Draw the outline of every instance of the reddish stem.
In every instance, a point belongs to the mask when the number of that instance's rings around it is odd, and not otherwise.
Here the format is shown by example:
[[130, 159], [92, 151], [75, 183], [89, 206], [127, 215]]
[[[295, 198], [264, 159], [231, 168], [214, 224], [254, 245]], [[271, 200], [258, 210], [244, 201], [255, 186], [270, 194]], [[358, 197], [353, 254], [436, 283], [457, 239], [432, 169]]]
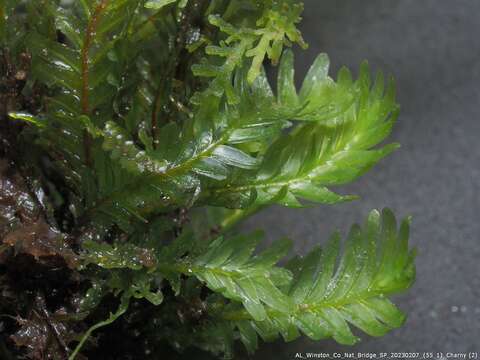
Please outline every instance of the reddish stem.
[[[102, 0], [96, 7], [92, 17], [90, 19], [87, 28], [81, 53], [81, 78], [82, 82], [81, 95], [81, 103], [82, 113], [86, 115], [90, 112], [89, 103], [89, 54], [101, 14], [107, 6], [109, 0]], [[91, 157], [91, 151], [90, 151], [92, 140], [87, 131], [84, 131], [83, 139], [86, 163], [90, 168], [92, 162]]]
[[82, 111], [85, 115], [89, 113], [89, 53], [95, 34], [97, 27], [99, 23], [101, 13], [104, 11], [107, 6], [109, 0], [102, 0], [97, 6], [88, 24], [83, 46], [82, 48], [81, 55], [82, 67], [81, 65], [82, 79], [82, 88], [81, 103]]

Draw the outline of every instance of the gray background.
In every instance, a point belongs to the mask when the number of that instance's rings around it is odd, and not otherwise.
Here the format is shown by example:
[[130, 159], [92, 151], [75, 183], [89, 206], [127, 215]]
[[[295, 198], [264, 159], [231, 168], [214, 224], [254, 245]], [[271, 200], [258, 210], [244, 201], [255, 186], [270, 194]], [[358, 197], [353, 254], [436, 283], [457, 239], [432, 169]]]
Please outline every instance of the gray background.
[[247, 222], [248, 229], [261, 227], [267, 229], [269, 239], [287, 236], [294, 239], [296, 252], [304, 253], [316, 244], [324, 242], [331, 231], [337, 228], [345, 233], [352, 223], [362, 221], [371, 208], [391, 207], [399, 216], [414, 215], [411, 243], [418, 248], [417, 281], [412, 290], [398, 298], [397, 303], [410, 315], [404, 327], [378, 339], [365, 337], [358, 346], [343, 347], [329, 341], [315, 343], [304, 339], [288, 343], [263, 344], [254, 359], [294, 359], [295, 352], [361, 351], [366, 352], [412, 351], [457, 352], [480, 351], [480, 180], [480, 88], [480, 0], [307, 0], [301, 29], [310, 46], [306, 52], [298, 51], [296, 58], [297, 80], [302, 79], [308, 67], [319, 52], [329, 53], [333, 75], [342, 64], [356, 70], [363, 59], [368, 59], [373, 68], [393, 74], [397, 80], [398, 101], [401, 105], [401, 113], [391, 140], [402, 143], [401, 148], [352, 185], [339, 188], [341, 192], [361, 195], [361, 200], [351, 203], [296, 210], [280, 208], [270, 208]]

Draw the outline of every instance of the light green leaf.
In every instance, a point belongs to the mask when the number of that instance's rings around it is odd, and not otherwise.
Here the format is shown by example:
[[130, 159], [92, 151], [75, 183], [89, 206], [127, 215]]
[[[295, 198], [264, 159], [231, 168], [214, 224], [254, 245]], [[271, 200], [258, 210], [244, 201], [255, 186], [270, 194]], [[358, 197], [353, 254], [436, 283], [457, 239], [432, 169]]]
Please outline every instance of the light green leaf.
[[20, 120], [33, 124], [39, 127], [43, 127], [46, 125], [39, 118], [31, 114], [23, 112], [10, 112], [9, 111], [8, 116], [13, 119]]
[[398, 230], [391, 210], [386, 209], [381, 214], [375, 210], [371, 212], [363, 228], [356, 225], [352, 227], [346, 242], [343, 254], [339, 256], [339, 235], [334, 233], [324, 251], [318, 246], [304, 258], [295, 260], [291, 267], [295, 275], [286, 294], [295, 304], [294, 311], [288, 314], [268, 310], [266, 319], [261, 320], [245, 317], [239, 309], [223, 315], [227, 318], [238, 318], [236, 325], [241, 338], [249, 351], [253, 351], [256, 341], [252, 328], [267, 341], [273, 340], [280, 334], [288, 341], [300, 336], [299, 331], [312, 339], [317, 340], [330, 337], [342, 344], [352, 345], [359, 340], [351, 331], [350, 324], [373, 336], [381, 336], [403, 324], [406, 316], [387, 298], [396, 293], [408, 289], [415, 279], [414, 250], [409, 250], [407, 243], [409, 219], [404, 220]]
[[238, 149], [230, 146], [221, 145], [216, 147], [213, 153], [213, 157], [224, 164], [234, 166], [245, 169], [254, 169], [257, 165], [256, 159], [250, 156]]
[[[284, 241], [280, 242], [273, 248], [256, 256], [252, 254], [262, 235], [258, 233], [247, 236], [238, 236], [227, 238], [219, 237], [206, 248], [204, 253], [198, 256], [184, 256], [180, 263], [172, 267], [159, 265], [159, 270], [163, 273], [170, 273], [176, 269], [189, 276], [194, 276], [203, 282], [212, 290], [220, 293], [231, 300], [241, 302], [250, 315], [259, 322], [267, 318], [268, 308], [285, 314], [291, 313], [293, 304], [289, 298], [279, 290], [278, 286], [284, 285], [290, 281], [290, 273], [286, 270], [273, 266], [289, 248], [288, 244]], [[167, 255], [161, 255], [162, 259]], [[177, 254], [185, 253], [182, 251]]]
[[177, 2], [177, 0], [150, 0], [145, 3], [145, 7], [151, 9], [159, 10], [167, 5]]
[[82, 256], [85, 262], [85, 265], [92, 263], [101, 267], [108, 269], [126, 268], [134, 270], [138, 270], [144, 268], [153, 268], [156, 264], [156, 259], [151, 250], [143, 248], [141, 248], [129, 243], [110, 245], [106, 243], [99, 243], [92, 241], [87, 241], [83, 243], [83, 247], [86, 253]]
[[[393, 96], [393, 82], [383, 93], [383, 76], [378, 76], [375, 84], [371, 86], [368, 80], [368, 72], [366, 65], [362, 66], [360, 77], [355, 83], [348, 81], [344, 71], [340, 72], [338, 84], [327, 76], [328, 64], [328, 57], [320, 55], [317, 59], [307, 75], [300, 93], [298, 112], [290, 113], [292, 117], [312, 121], [298, 126], [288, 134], [279, 136], [267, 149], [257, 171], [234, 179], [234, 184], [211, 184], [211, 197], [222, 199], [225, 193], [257, 193], [255, 206], [274, 203], [295, 207], [301, 206], [298, 198], [328, 204], [351, 200], [356, 197], [336, 195], [327, 186], [343, 184], [354, 180], [370, 169], [374, 164], [397, 148], [398, 144], [390, 144], [378, 149], [372, 148], [385, 139], [390, 132], [395, 121], [398, 109]], [[297, 102], [292, 81], [284, 78], [290, 55], [287, 54], [282, 65], [282, 85], [279, 91], [288, 105]], [[279, 108], [287, 116], [287, 111], [281, 103]]]

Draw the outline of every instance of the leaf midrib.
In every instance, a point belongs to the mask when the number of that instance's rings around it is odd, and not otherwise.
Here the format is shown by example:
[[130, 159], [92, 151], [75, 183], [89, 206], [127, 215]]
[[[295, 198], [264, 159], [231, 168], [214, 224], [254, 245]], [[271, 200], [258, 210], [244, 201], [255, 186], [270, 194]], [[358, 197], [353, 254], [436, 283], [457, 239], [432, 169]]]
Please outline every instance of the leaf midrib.
[[[374, 291], [370, 290], [371, 291], [365, 290], [357, 296], [345, 298], [343, 301], [333, 302], [322, 302], [313, 304], [303, 303], [295, 304], [295, 309], [293, 313], [289, 314], [282, 313], [269, 307], [266, 310], [268, 319], [286, 315], [295, 318], [304, 313], [310, 313], [319, 314], [324, 309], [330, 308], [338, 310], [341, 310], [349, 305], [356, 304], [356, 303], [363, 304], [370, 299], [375, 298], [380, 298], [385, 296], [392, 295], [388, 292]], [[253, 320], [249, 313], [244, 309], [221, 313], [220, 316], [225, 320], [233, 321], [246, 320]]]

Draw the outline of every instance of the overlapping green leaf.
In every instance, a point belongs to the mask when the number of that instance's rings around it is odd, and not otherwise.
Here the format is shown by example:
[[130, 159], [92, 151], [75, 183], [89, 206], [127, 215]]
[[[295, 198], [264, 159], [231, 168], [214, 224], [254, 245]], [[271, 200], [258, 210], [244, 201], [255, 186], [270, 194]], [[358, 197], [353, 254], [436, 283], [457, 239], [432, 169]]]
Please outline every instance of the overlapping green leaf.
[[182, 258], [177, 264], [172, 266], [159, 264], [159, 271], [167, 276], [169, 280], [173, 280], [174, 287], [178, 288], [177, 280], [172, 274], [181, 273], [196, 277], [214, 291], [220, 293], [229, 299], [241, 302], [254, 319], [261, 321], [266, 319], [268, 308], [286, 314], [290, 313], [293, 309], [293, 304], [277, 287], [288, 284], [291, 278], [289, 271], [274, 266], [286, 253], [289, 249], [289, 243], [285, 241], [279, 241], [266, 251], [258, 255], [252, 255], [261, 237], [260, 233], [248, 236], [238, 236], [227, 238], [219, 237], [199, 253], [192, 253], [192, 249], [184, 246], [186, 238], [181, 239], [165, 249], [160, 259]]
[[[48, 86], [53, 95], [46, 99], [46, 111], [38, 118], [19, 114], [11, 116], [28, 121], [34, 119], [42, 128], [37, 141], [50, 151], [56, 168], [65, 178], [75, 197], [79, 199], [76, 204], [76, 213], [82, 226], [91, 222], [93, 216], [96, 223], [107, 227], [116, 224], [127, 232], [135, 221], [145, 221], [142, 214], [149, 209], [164, 208], [168, 190], [159, 190], [156, 181], [151, 181], [140, 187], [131, 185], [140, 179], [131, 173], [132, 160], [125, 153], [131, 154], [135, 147], [129, 144], [127, 137], [141, 126], [142, 119], [132, 117], [149, 116], [151, 101], [148, 89], [142, 84], [145, 74], [143, 62], [135, 63], [152, 33], [139, 33], [135, 31], [137, 25], [143, 23], [142, 12], [144, 0], [129, 0], [115, 1], [104, 0], [96, 2], [77, 2], [60, 6], [48, 4], [45, 11], [49, 20], [46, 25], [36, 24], [27, 36], [27, 44], [32, 54], [32, 78]], [[113, 145], [121, 145], [122, 152], [113, 151], [110, 158], [105, 154], [99, 137], [106, 137], [105, 146], [109, 152]], [[143, 157], [143, 161], [137, 157], [137, 168], [149, 165], [159, 167], [157, 163]], [[122, 124], [127, 128], [124, 141], [118, 141]], [[39, 11], [39, 4], [31, 3], [29, 9], [33, 14]], [[126, 105], [120, 95], [129, 100], [130, 92], [135, 101]], [[110, 129], [104, 125], [112, 118], [117, 118]], [[139, 136], [147, 140], [142, 129]], [[108, 143], [108, 134], [115, 133]], [[142, 154], [139, 149], [134, 155]]]
[[299, 22], [303, 4], [283, 0], [271, 4], [267, 2], [263, 5], [266, 9], [257, 21], [255, 29], [243, 26], [239, 28], [225, 21], [220, 15], [211, 15], [209, 19], [210, 23], [218, 28], [228, 37], [218, 45], [210, 45], [206, 47], [207, 55], [224, 58], [220, 65], [207, 60], [195, 65], [191, 68], [196, 76], [208, 77], [212, 78], [206, 90], [197, 94], [192, 101], [199, 103], [207, 97], [212, 95], [219, 96], [225, 94], [230, 104], [238, 103], [239, 99], [233, 90], [231, 83], [235, 70], [242, 66], [245, 58], [252, 58], [247, 77], [250, 84], [261, 74], [263, 60], [267, 57], [274, 63], [278, 62], [284, 46], [293, 43], [299, 43], [303, 48], [307, 46], [295, 25]]
[[[265, 74], [259, 75], [252, 85], [248, 85], [245, 70], [237, 70], [233, 90], [240, 100], [238, 104], [229, 104], [216, 97], [210, 97], [195, 107], [192, 117], [185, 119], [183, 126], [169, 123], [159, 130], [158, 146], [154, 148], [149, 137], [138, 133], [144, 150], [136, 144], [125, 129], [110, 121], [103, 131], [103, 148], [111, 153], [112, 165], [123, 167], [134, 175], [121, 187], [109, 187], [119, 191], [107, 191], [106, 199], [97, 200], [110, 212], [115, 204], [140, 202], [129, 198], [142, 199], [142, 191], [155, 188], [159, 205], [161, 197], [170, 196], [184, 185], [189, 184], [183, 191], [192, 195], [185, 200], [192, 205], [199, 196], [206, 203], [237, 208], [249, 205], [254, 198], [256, 206], [277, 202], [288, 206], [301, 206], [299, 198], [324, 203], [334, 203], [351, 199], [354, 197], [336, 195], [325, 186], [350, 182], [362, 174], [397, 146], [392, 145], [379, 149], [370, 149], [388, 135], [395, 120], [397, 109], [394, 99], [393, 83], [389, 84], [387, 91], [383, 91], [383, 78], [380, 73], [372, 87], [370, 81], [367, 66], [363, 66], [358, 80], [353, 82], [348, 71], [343, 68], [336, 83], [328, 75], [328, 58], [321, 54], [312, 66], [299, 92], [295, 89], [293, 75], [293, 54], [285, 52], [279, 72], [277, 96], [273, 94]], [[298, 126], [290, 133], [279, 136], [282, 129], [290, 124], [287, 120], [301, 120], [309, 122]], [[76, 136], [80, 143], [83, 125], [78, 123]], [[128, 203], [124, 212], [138, 215]], [[97, 206], [88, 211], [91, 218], [96, 211]], [[204, 181], [207, 177], [214, 181]]]
[[237, 327], [242, 340], [251, 352], [255, 349], [257, 342], [257, 333], [266, 341], [273, 340], [279, 332], [286, 341], [292, 340], [302, 333], [315, 340], [331, 337], [341, 344], [353, 344], [359, 340], [351, 331], [350, 326], [355, 326], [370, 336], [383, 336], [389, 331], [402, 325], [406, 317], [390, 300], [388, 296], [409, 289], [415, 277], [414, 251], [408, 248], [409, 219], [404, 220], [398, 230], [393, 213], [385, 209], [381, 215], [376, 211], [372, 211], [363, 228], [356, 225], [351, 229], [342, 255], [339, 255], [339, 234], [334, 234], [324, 249], [318, 247], [302, 259], [296, 258], [291, 261], [289, 268], [294, 272], [294, 278], [286, 295], [295, 303], [295, 310], [287, 316], [269, 311], [267, 320], [259, 322], [242, 317], [241, 312], [228, 312], [224, 315], [230, 318], [237, 318]]
[[93, 241], [89, 241], [83, 243], [83, 248], [86, 252], [83, 257], [84, 265], [92, 263], [106, 269], [129, 268], [127, 269], [138, 270], [144, 268], [153, 268], [156, 264], [156, 259], [151, 249], [140, 248], [130, 243], [118, 244], [111, 245], [106, 243], [98, 243]]
[[394, 144], [375, 149], [373, 147], [384, 140], [391, 130], [397, 115], [398, 108], [394, 99], [394, 86], [391, 80], [385, 92], [383, 75], [379, 73], [373, 85], [371, 84], [367, 65], [362, 65], [359, 78], [356, 82], [352, 82], [350, 74], [346, 69], [341, 69], [336, 84], [327, 76], [328, 60], [325, 55], [320, 55], [311, 68], [299, 93], [295, 92], [290, 62], [290, 55], [286, 54], [285, 65], [280, 71], [279, 90], [280, 110], [286, 105], [300, 110], [291, 114], [292, 118], [317, 121], [299, 125], [289, 133], [281, 136], [268, 148], [257, 171], [237, 177], [235, 181], [225, 184], [211, 184], [210, 195], [221, 205], [226, 205], [234, 193], [256, 193], [256, 205], [275, 203], [296, 207], [301, 205], [298, 198], [324, 203], [332, 203], [352, 199], [331, 192], [326, 186], [347, 183], [357, 178], [398, 146]]
[[[408, 249], [409, 219], [405, 220], [397, 231], [394, 215], [388, 210], [384, 210], [381, 216], [376, 210], [371, 213], [363, 229], [357, 226], [352, 227], [348, 237], [345, 250], [338, 267], [334, 269], [338, 252], [338, 238], [334, 236], [320, 256], [311, 255], [304, 259], [301, 264], [289, 293], [297, 304], [302, 304], [297, 324], [304, 333], [315, 339], [321, 338], [326, 334], [341, 343], [352, 344], [358, 340], [350, 331], [346, 323], [350, 323], [372, 336], [381, 336], [390, 330], [402, 325], [405, 317], [390, 301], [386, 296], [409, 288], [415, 278], [414, 253]], [[323, 321], [326, 326], [320, 333], [313, 331]]]

